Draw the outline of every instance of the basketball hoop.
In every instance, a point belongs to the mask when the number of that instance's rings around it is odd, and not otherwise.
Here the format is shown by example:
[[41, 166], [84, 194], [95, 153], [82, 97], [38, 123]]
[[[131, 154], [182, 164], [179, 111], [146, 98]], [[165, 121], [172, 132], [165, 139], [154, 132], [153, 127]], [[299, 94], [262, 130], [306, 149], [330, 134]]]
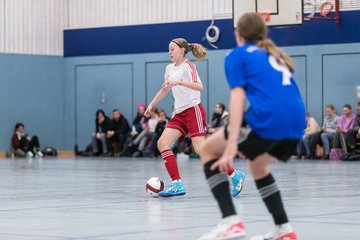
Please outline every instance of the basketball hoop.
[[263, 13], [259, 13], [263, 18], [266, 23], [270, 22], [271, 18], [271, 17], [270, 13], [264, 12]]
[[321, 16], [325, 17], [330, 13], [333, 8], [333, 4], [330, 2], [326, 2], [324, 3], [320, 6], [319, 11]]
[[[326, 2], [321, 3], [317, 3], [318, 0], [305, 0], [303, 5], [305, 10], [307, 10], [308, 14], [304, 16], [304, 20], [335, 20], [337, 24], [340, 24], [340, 0], [333, 0], [331, 3], [330, 0], [326, 0]], [[317, 15], [316, 13], [318, 9], [318, 11], [320, 16], [315, 16]], [[334, 14], [329, 14], [333, 11], [334, 9]]]

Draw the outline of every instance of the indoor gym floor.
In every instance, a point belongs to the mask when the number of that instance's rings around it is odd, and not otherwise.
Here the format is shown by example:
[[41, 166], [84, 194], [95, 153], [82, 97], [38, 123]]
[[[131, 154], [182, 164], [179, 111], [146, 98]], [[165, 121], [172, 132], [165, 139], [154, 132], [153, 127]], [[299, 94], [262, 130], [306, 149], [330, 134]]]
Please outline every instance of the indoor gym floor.
[[[215, 225], [220, 220], [220, 213], [205, 181], [200, 160], [191, 161], [185, 160], [179, 161], [180, 171], [188, 191], [184, 197], [151, 199], [145, 192], [145, 183], [151, 176], [160, 176], [165, 180], [165, 184], [170, 182], [161, 159], [103, 158], [88, 158], [66, 159], [32, 159], [0, 160], [0, 240], [40, 240], [44, 239], [55, 240], [128, 240], [133, 239], [180, 240], [195, 239]], [[278, 163], [273, 165], [272, 169], [280, 187], [290, 219], [297, 231], [300, 240], [322, 239], [326, 240], [349, 239], [360, 239], [360, 164], [355, 162], [309, 161], [291, 161], [286, 164]], [[238, 212], [244, 221], [248, 234], [246, 239], [255, 234], [263, 233], [272, 228], [272, 221], [260, 198], [250, 175], [248, 175], [242, 195], [234, 199]], [[235, 166], [248, 172], [246, 161], [236, 161]]]

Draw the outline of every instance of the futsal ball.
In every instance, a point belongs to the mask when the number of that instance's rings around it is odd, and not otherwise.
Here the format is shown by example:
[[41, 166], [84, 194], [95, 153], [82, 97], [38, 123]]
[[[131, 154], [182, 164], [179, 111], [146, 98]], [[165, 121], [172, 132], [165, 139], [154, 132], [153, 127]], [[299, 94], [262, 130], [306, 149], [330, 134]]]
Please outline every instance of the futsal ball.
[[164, 184], [163, 180], [158, 177], [151, 177], [147, 182], [146, 187], [146, 191], [150, 196], [155, 198], [159, 196], [158, 193], [164, 189]]

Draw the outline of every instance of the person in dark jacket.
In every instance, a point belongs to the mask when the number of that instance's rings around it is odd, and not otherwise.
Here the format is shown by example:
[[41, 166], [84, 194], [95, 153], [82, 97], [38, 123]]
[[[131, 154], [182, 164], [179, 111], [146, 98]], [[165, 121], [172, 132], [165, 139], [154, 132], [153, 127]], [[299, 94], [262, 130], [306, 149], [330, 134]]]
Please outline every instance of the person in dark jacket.
[[[105, 112], [101, 109], [100, 109], [96, 111], [95, 127], [96, 125], [95, 131], [92, 135], [92, 143], [93, 153], [96, 155], [104, 154], [108, 154], [109, 150], [111, 146], [110, 141], [106, 136], [108, 130], [110, 129], [111, 121], [106, 115]], [[101, 150], [99, 150], [99, 146], [101, 146]]]
[[110, 128], [107, 132], [107, 138], [109, 138], [111, 142], [113, 147], [116, 148], [115, 146], [119, 147], [118, 148], [116, 152], [120, 152], [122, 151], [125, 140], [130, 131], [130, 128], [128, 120], [124, 117], [118, 109], [114, 109], [112, 112], [112, 118], [110, 126]]
[[350, 151], [354, 150], [356, 146], [356, 142], [360, 141], [360, 100], [357, 104], [357, 111], [354, 126], [352, 129], [347, 132], [348, 146]]
[[211, 121], [208, 127], [207, 132], [208, 134], [212, 134], [213, 133], [218, 129], [228, 123], [228, 115], [229, 115], [224, 104], [222, 103], [217, 103], [215, 106], [215, 111], [212, 116]]
[[145, 103], [139, 103], [138, 106], [137, 113], [133, 121], [132, 121], [130, 133], [126, 139], [123, 150], [120, 154], [120, 156], [132, 156], [132, 154], [136, 151], [137, 147], [133, 142], [136, 138], [143, 130], [147, 128], [147, 124], [148, 118], [145, 117], [144, 114], [146, 107]]
[[148, 119], [145, 116], [144, 118], [144, 114], [146, 107], [145, 103], [142, 103], [138, 104], [138, 110], [137, 114], [134, 119], [132, 123], [132, 127], [130, 135], [134, 140], [136, 136], [141, 133], [146, 125]]
[[38, 157], [43, 157], [43, 153], [40, 151], [40, 147], [39, 140], [37, 136], [30, 137], [25, 131], [25, 128], [23, 123], [17, 123], [15, 126], [14, 133], [12, 137], [12, 149], [15, 156], [20, 157], [33, 157], [35, 153]]

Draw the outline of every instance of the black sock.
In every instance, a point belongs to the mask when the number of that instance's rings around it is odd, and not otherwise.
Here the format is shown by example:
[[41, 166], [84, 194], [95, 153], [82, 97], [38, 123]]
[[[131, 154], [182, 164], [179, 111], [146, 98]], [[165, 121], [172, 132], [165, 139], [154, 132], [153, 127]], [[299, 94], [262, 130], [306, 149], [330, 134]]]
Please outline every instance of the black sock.
[[219, 205], [223, 218], [236, 214], [235, 208], [233, 204], [231, 195], [230, 194], [230, 190], [228, 178], [226, 174], [224, 173], [220, 173], [219, 169], [218, 168], [212, 171], [210, 168], [213, 163], [217, 161], [217, 159], [207, 162], [204, 166], [204, 172], [210, 188], [213, 194]]
[[262, 179], [258, 180], [254, 180], [261, 196], [267, 207], [267, 208], [272, 215], [275, 223], [276, 225], [280, 225], [288, 222], [287, 214], [286, 213], [282, 202], [281, 195], [274, 178], [273, 177], [270, 172], [270, 174]]

